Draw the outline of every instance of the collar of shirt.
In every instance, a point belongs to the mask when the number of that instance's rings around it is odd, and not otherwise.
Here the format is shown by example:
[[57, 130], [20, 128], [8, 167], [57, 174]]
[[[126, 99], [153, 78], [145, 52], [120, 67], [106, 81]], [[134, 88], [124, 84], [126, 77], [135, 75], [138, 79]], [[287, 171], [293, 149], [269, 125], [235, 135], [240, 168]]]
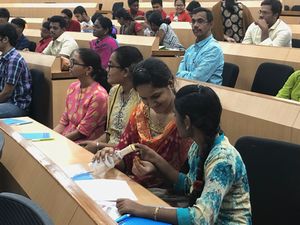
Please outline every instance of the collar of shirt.
[[10, 49], [6, 54], [5, 52], [4, 56], [2, 53], [1, 58], [1, 60], [8, 60], [9, 59], [11, 54], [12, 54], [13, 51], [15, 51], [15, 48]]
[[203, 47], [205, 45], [213, 38], [211, 34], [210, 36], [209, 36], [206, 38], [200, 41], [195, 43], [195, 46], [199, 48]]
[[277, 20], [269, 29], [269, 31], [274, 30], [275, 30], [280, 23], [281, 21], [282, 20], [278, 19]]
[[64, 32], [54, 41], [60, 42], [64, 40], [65, 36], [65, 32]]

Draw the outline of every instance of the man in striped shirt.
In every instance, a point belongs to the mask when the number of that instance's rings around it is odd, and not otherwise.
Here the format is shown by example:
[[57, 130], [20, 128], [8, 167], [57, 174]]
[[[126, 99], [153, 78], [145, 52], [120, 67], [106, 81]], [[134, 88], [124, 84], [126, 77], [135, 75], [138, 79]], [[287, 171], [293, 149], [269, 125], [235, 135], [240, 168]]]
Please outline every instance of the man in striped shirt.
[[10, 23], [0, 25], [0, 50], [2, 53], [0, 60], [0, 118], [11, 117], [24, 116], [28, 114], [29, 107], [31, 100], [31, 77], [29, 69], [24, 59], [18, 52], [14, 47], [16, 45], [18, 37], [16, 30]]

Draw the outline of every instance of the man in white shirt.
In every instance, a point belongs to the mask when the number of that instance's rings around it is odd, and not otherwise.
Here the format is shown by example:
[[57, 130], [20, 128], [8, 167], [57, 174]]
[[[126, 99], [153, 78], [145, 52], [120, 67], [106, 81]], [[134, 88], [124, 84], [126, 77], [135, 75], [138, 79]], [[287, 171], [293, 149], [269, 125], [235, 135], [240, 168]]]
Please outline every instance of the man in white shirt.
[[81, 32], [93, 32], [93, 23], [87, 13], [84, 7], [81, 6], [77, 6], [73, 11], [73, 13], [79, 23], [80, 23], [81, 27]]
[[75, 40], [71, 37], [66, 34], [65, 35], [66, 26], [66, 22], [62, 16], [54, 16], [49, 19], [50, 25], [50, 34], [52, 38], [52, 40], [48, 45], [43, 51], [43, 54], [58, 56], [62, 56], [68, 58], [72, 52], [74, 50], [78, 48], [78, 46]]
[[282, 3], [278, 0], [264, 0], [261, 4], [261, 8], [259, 12], [259, 19], [252, 23], [248, 28], [245, 35], [244, 39], [242, 43], [245, 44], [250, 44], [272, 46], [291, 47], [292, 33], [290, 27], [279, 18], [282, 10]]

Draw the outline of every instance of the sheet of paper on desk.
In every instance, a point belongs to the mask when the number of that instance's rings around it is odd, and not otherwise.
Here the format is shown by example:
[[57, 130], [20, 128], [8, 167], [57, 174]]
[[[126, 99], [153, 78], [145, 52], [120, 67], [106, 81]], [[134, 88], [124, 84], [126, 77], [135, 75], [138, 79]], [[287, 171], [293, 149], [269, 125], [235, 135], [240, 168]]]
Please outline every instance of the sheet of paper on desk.
[[79, 164], [71, 164], [69, 165], [63, 166], [62, 168], [65, 173], [70, 177], [73, 177], [77, 175], [83, 174], [89, 172], [83, 165]]
[[135, 195], [132, 191], [127, 182], [122, 180], [106, 179], [95, 179], [93, 180], [84, 180], [76, 181], [76, 182], [86, 194], [94, 200], [98, 202], [105, 201], [115, 201], [120, 198], [127, 198], [133, 200], [137, 200], [136, 196]]

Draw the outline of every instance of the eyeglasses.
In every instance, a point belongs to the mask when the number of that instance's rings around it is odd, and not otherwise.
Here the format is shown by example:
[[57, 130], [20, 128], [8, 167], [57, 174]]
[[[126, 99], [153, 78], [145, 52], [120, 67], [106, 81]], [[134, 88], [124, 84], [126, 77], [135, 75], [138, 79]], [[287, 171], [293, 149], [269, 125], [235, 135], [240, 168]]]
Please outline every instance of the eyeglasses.
[[109, 71], [111, 68], [117, 68], [122, 69], [123, 67], [115, 65], [109, 64], [108, 63], [108, 67], [107, 67]]
[[204, 23], [209, 23], [207, 22], [209, 21], [201, 19], [193, 20], [193, 18], [191, 24], [193, 25], [197, 23], [201, 25], [206, 24]]
[[69, 67], [73, 67], [74, 65], [83, 66], [87, 66], [87, 65], [76, 62], [74, 59], [70, 59], [70, 62]]

